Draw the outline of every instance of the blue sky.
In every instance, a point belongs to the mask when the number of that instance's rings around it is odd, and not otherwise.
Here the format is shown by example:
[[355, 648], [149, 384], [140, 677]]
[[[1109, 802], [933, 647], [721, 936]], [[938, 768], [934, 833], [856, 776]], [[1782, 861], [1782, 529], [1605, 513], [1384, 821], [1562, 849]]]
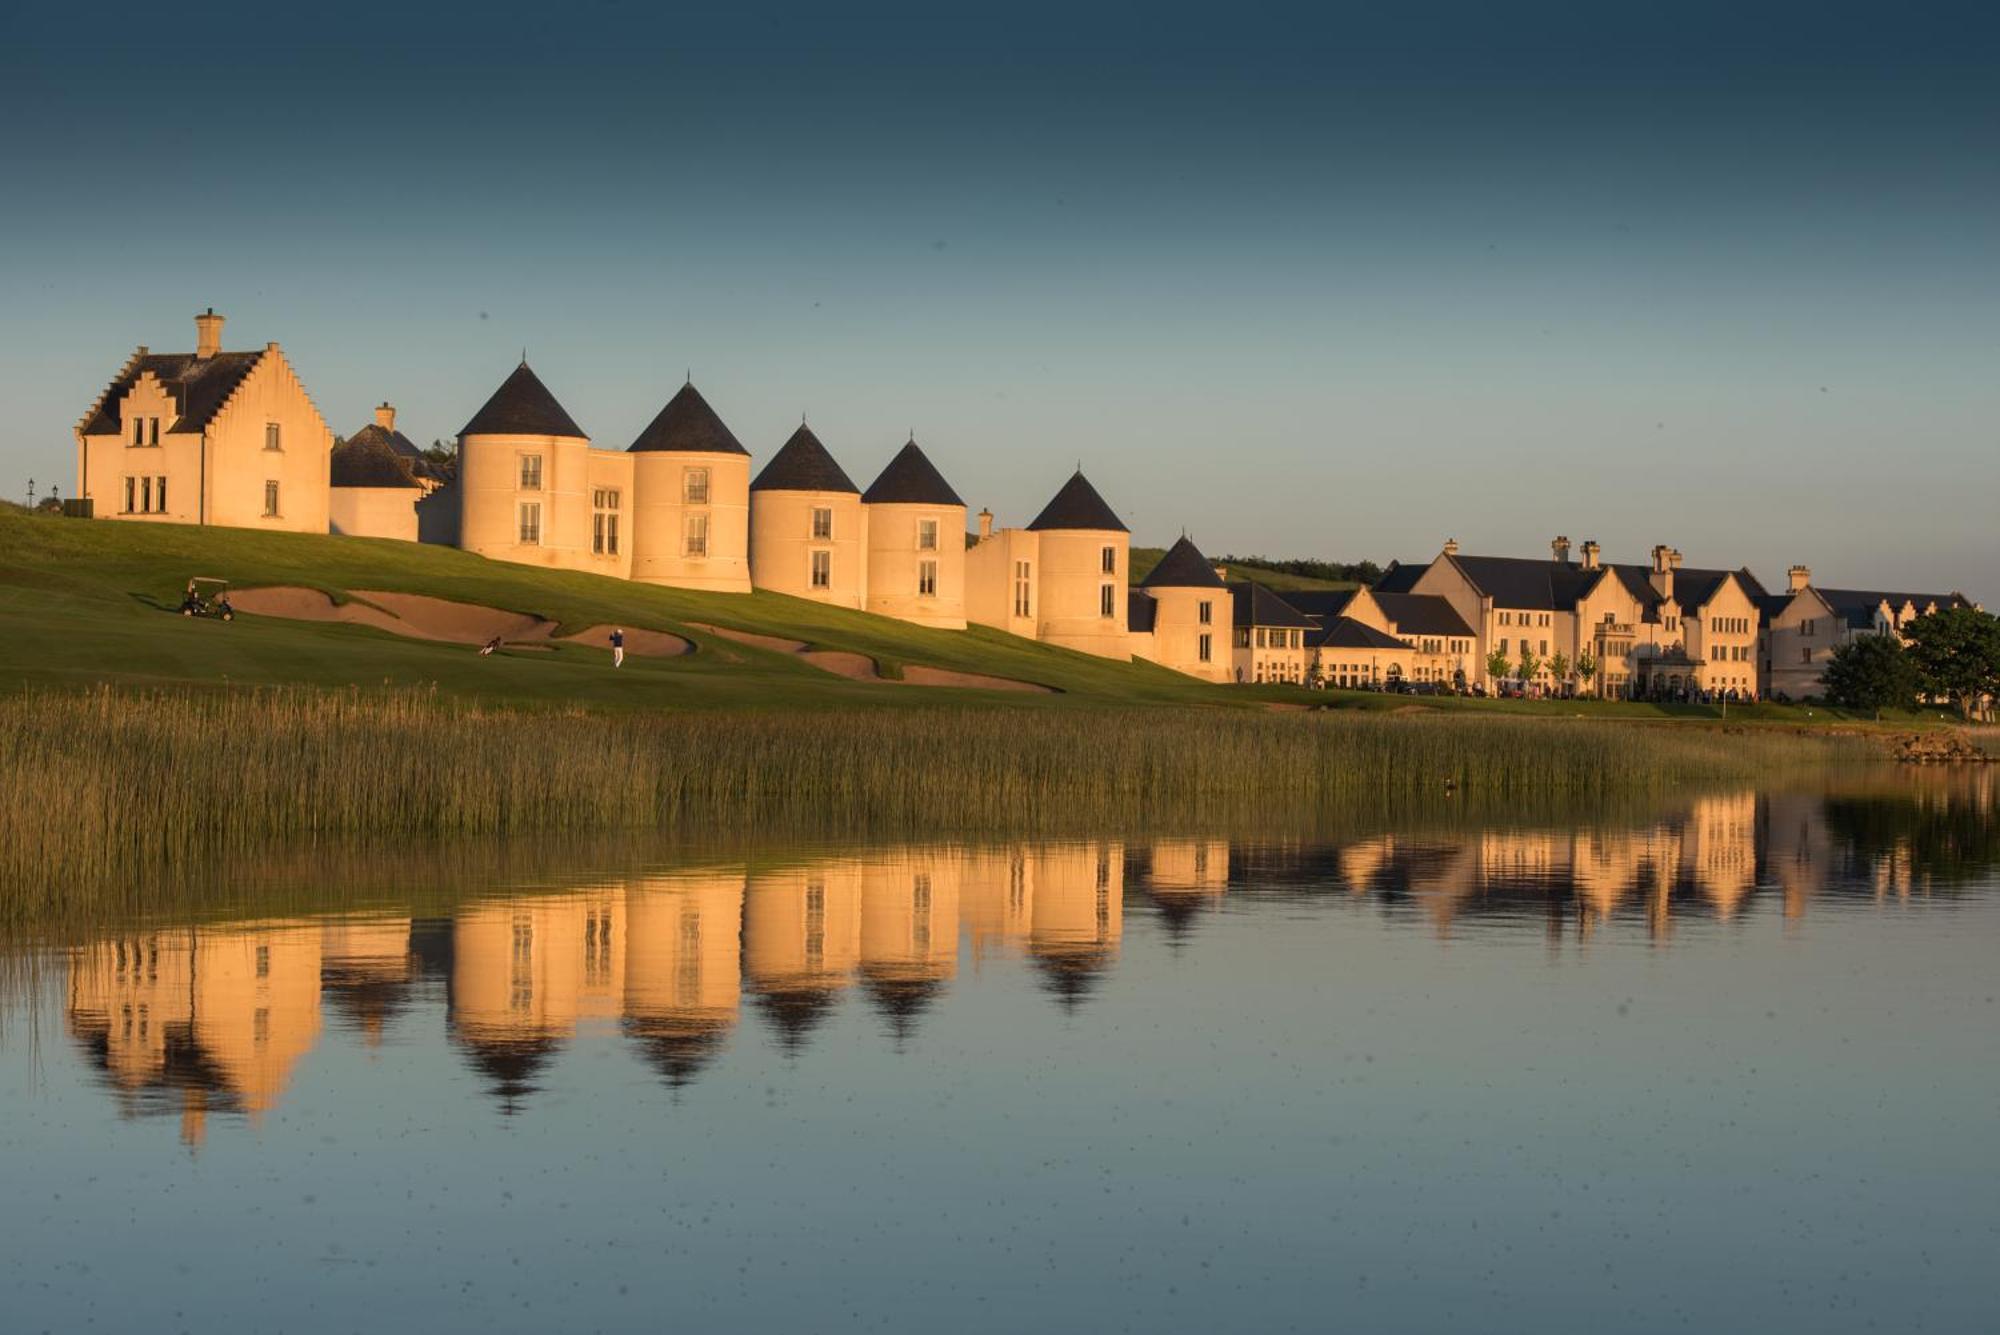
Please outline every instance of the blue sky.
[[1473, 550], [1537, 554], [1558, 531], [1630, 560], [1667, 541], [1698, 565], [1748, 563], [1773, 582], [1801, 559], [1826, 583], [1961, 589], [2000, 604], [2000, 544], [1991, 521], [2000, 464], [2000, 22], [1975, 6], [1718, 5], [1058, 6], [511, 5], [436, 9], [362, 1], [322, 15], [227, 4], [163, 21], [157, 8], [47, 7], [20, 15], [0, 60], [0, 302], [5, 302], [0, 491], [72, 481], [71, 427], [133, 344], [188, 346], [196, 309], [224, 311], [232, 347], [281, 341], [336, 431], [352, 431], [386, 397], [421, 440], [455, 433], [522, 351], [601, 446], [626, 445], [689, 371], [754, 453], [768, 457], [801, 413], [864, 484], [912, 428], [967, 500], [1024, 523], [1079, 459], [1144, 542], [1188, 531], [1213, 551], [1426, 560], [1449, 535]]

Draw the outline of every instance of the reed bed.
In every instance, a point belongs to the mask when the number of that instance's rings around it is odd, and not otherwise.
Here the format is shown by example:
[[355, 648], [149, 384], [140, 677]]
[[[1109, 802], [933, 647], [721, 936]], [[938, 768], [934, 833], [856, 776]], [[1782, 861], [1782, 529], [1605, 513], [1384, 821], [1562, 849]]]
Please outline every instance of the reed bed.
[[1852, 756], [1858, 744], [1813, 736], [1506, 717], [1261, 714], [1237, 711], [940, 709], [852, 712], [599, 714], [586, 711], [492, 711], [421, 691], [139, 692], [105, 689], [85, 694], [24, 693], [0, 705], [0, 898], [51, 903], [62, 888], [257, 853], [350, 841], [643, 829], [704, 837], [769, 830], [894, 834], [986, 829], [1025, 834], [1096, 828], [1218, 823], [1449, 794], [1492, 808], [1757, 778]]

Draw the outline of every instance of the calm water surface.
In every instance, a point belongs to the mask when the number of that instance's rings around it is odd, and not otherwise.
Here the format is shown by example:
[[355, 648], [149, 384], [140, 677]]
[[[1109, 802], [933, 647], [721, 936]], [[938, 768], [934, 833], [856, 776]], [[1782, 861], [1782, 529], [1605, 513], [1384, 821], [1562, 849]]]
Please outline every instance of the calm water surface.
[[421, 864], [447, 887], [356, 897], [345, 871], [285, 888], [284, 913], [215, 911], [78, 928], [0, 952], [0, 1326], [8, 1330], [1521, 1330], [1992, 1330], [2000, 1303], [2000, 820], [1990, 776], [1921, 783], [1900, 776], [1839, 791], [1694, 795], [1634, 817], [1520, 825], [1446, 821], [1324, 838], [1130, 837], [561, 860], [459, 848]]

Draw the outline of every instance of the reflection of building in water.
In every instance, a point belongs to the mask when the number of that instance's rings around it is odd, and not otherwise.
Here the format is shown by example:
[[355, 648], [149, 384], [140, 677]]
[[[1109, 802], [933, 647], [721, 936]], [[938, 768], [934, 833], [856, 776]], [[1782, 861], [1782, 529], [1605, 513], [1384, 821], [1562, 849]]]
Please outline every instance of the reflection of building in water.
[[1115, 958], [1122, 931], [1124, 848], [1120, 842], [1102, 842], [1037, 848], [1027, 854], [1032, 895], [1028, 949], [1046, 985], [1065, 1009], [1073, 1009], [1093, 988], [1099, 976]]
[[1227, 892], [1230, 862], [1227, 840], [1185, 840], [1155, 841], [1146, 852], [1144, 886], [1167, 932], [1178, 941], [1191, 930], [1196, 914], [1216, 908]]
[[1682, 828], [1683, 867], [1696, 888], [1710, 901], [1719, 917], [1729, 920], [1756, 885], [1757, 795], [1751, 791], [1736, 794], [1705, 796], [1696, 800]]
[[677, 873], [634, 881], [626, 897], [624, 1029], [670, 1086], [687, 1084], [720, 1049], [737, 1021], [741, 987], [741, 932], [745, 879], [740, 869]]
[[861, 874], [858, 865], [849, 862], [827, 862], [816, 865], [755, 872], [749, 876], [743, 915], [743, 968], [746, 984], [788, 1051], [798, 1051], [812, 1030], [826, 1018], [842, 990], [849, 985], [860, 951]]
[[1817, 795], [1801, 793], [1772, 793], [1762, 801], [1762, 843], [1765, 874], [1780, 890], [1786, 919], [1802, 918], [1810, 901], [1824, 889], [1831, 859], [1831, 845], [1826, 821], [1825, 800]]
[[323, 991], [346, 1027], [359, 1031], [371, 1048], [380, 1043], [386, 1025], [406, 1008], [419, 963], [411, 948], [412, 924], [408, 918], [333, 920], [322, 927], [321, 980]]
[[908, 1037], [918, 1017], [956, 972], [962, 859], [952, 850], [903, 850], [870, 859], [862, 866], [859, 942], [860, 975], [867, 992], [899, 1041]]
[[450, 1029], [508, 1110], [537, 1087], [536, 1077], [583, 1019], [617, 1017], [623, 1000], [623, 895], [610, 889], [559, 897], [521, 898], [478, 904], [463, 910], [454, 923], [448, 1006]]
[[998, 951], [1016, 949], [1026, 942], [1032, 917], [1033, 889], [1027, 850], [1016, 847], [965, 849], [960, 859], [960, 912], [974, 961], [981, 960]]
[[315, 924], [276, 922], [240, 926], [137, 933], [74, 950], [69, 960], [68, 1024], [115, 1088], [127, 1113], [181, 1109], [184, 1139], [197, 1144], [204, 1134], [208, 1109], [246, 1112], [254, 1120], [277, 1102], [297, 1061], [314, 1045], [320, 1028], [321, 932]]

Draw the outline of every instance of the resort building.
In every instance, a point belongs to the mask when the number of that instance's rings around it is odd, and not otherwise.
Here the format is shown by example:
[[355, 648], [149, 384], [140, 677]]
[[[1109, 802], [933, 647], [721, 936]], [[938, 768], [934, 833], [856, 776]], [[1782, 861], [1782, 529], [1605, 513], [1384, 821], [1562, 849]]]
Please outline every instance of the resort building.
[[1307, 684], [1313, 652], [1306, 639], [1316, 628], [1313, 621], [1271, 590], [1249, 581], [1232, 581], [1225, 584], [1232, 600], [1232, 669], [1236, 682]]
[[394, 428], [395, 410], [386, 403], [376, 410], [376, 421], [334, 447], [330, 458], [329, 529], [334, 534], [418, 541], [419, 535], [417, 503], [435, 487], [421, 452]]
[[850, 608], [862, 608], [866, 594], [866, 517], [859, 490], [807, 425], [803, 422], [749, 486], [749, 539], [751, 583], [757, 588]]
[[77, 425], [77, 495], [96, 517], [324, 533], [329, 527], [329, 459], [334, 437], [276, 342], [258, 351], [225, 351], [221, 345], [224, 317], [210, 310], [196, 317], [197, 338], [194, 352], [160, 354], [139, 346]]
[[1789, 569], [1787, 593], [1761, 601], [1763, 619], [1761, 653], [1767, 693], [1775, 698], [1797, 700], [1816, 698], [1823, 692], [1823, 673], [1836, 650], [1862, 636], [1884, 634], [1903, 638], [1911, 622], [1932, 612], [1973, 605], [1962, 593], [1922, 594], [1819, 588], [1812, 585], [1810, 568], [1798, 564]]
[[868, 611], [914, 623], [950, 629], [966, 628], [966, 506], [912, 438], [902, 447], [862, 496], [867, 549], [865, 606]]
[[1133, 656], [1206, 680], [1225, 683], [1233, 677], [1233, 657], [1227, 648], [1231, 631], [1224, 623], [1225, 612], [1233, 620], [1233, 597], [1218, 571], [1184, 534], [1131, 592], [1128, 601], [1128, 628]]
[[632, 461], [630, 504], [623, 508], [631, 517], [631, 577], [640, 581], [693, 589], [748, 593], [751, 587], [749, 541], [750, 453], [688, 380], [627, 449]]
[[966, 556], [968, 619], [1056, 645], [1126, 662], [1133, 656], [1128, 636], [1129, 532], [1079, 469], [1025, 530], [991, 530], [991, 515], [981, 512], [979, 536]]

